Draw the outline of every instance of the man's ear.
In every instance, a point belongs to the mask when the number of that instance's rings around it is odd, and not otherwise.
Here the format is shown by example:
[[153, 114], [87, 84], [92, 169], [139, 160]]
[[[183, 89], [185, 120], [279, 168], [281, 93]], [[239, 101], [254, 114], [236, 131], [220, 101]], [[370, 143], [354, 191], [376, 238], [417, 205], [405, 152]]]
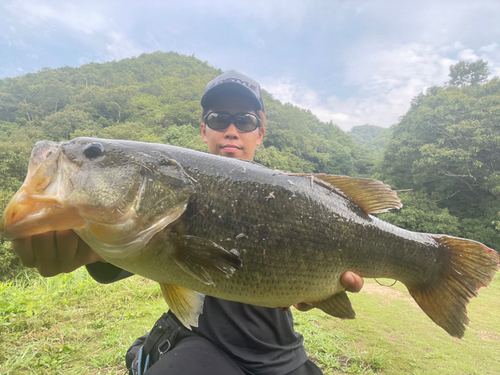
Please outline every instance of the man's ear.
[[206, 133], [206, 125], [203, 123], [201, 123], [201, 130], [202, 138], [205, 143], [208, 143], [208, 139]]
[[260, 145], [262, 142], [265, 132], [265, 128], [263, 127], [259, 127], [259, 135], [257, 140], [256, 145]]

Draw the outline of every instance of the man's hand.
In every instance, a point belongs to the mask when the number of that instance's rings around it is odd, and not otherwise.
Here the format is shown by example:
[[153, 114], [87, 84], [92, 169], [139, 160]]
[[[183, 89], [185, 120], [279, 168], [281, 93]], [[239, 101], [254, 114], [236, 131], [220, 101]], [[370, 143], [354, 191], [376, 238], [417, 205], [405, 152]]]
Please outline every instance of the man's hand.
[[104, 260], [97, 255], [76, 233], [70, 230], [48, 232], [30, 237], [13, 240], [12, 245], [14, 250], [18, 255], [21, 261], [24, 266], [37, 269], [42, 276], [49, 277], [62, 273], [69, 273], [82, 266]]
[[[341, 282], [344, 287], [347, 291], [357, 293], [363, 288], [364, 282], [363, 278], [356, 274], [347, 270], [341, 277]], [[311, 304], [303, 302], [294, 305], [297, 310], [301, 311], [307, 311], [313, 308]], [[289, 307], [280, 308], [285, 311], [289, 310]]]
[[359, 292], [362, 288], [364, 284], [364, 282], [363, 278], [353, 272], [347, 271], [342, 275], [341, 280], [341, 282], [347, 291], [355, 293]]

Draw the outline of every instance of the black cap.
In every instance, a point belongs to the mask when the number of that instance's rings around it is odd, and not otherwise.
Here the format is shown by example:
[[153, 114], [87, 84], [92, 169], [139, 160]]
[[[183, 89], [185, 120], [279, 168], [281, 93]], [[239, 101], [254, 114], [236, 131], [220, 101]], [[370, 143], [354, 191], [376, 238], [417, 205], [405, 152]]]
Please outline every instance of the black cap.
[[205, 110], [210, 105], [213, 98], [222, 94], [230, 94], [232, 93], [246, 97], [255, 105], [256, 109], [265, 112], [262, 94], [260, 86], [258, 83], [249, 77], [234, 70], [231, 70], [216, 78], [207, 84], [205, 92], [201, 100], [201, 105]]

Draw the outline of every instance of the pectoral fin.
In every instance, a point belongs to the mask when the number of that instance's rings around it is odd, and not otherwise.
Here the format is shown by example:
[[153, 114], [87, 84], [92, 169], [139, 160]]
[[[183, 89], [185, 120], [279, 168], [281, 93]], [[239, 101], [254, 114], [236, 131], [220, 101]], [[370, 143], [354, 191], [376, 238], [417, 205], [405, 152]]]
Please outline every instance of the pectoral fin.
[[191, 330], [191, 326], [196, 327], [198, 326], [198, 316], [202, 313], [203, 309], [204, 296], [186, 288], [171, 284], [164, 284], [160, 283], [161, 289], [164, 297], [169, 307], [176, 316], [183, 324], [187, 328]]
[[237, 269], [242, 266], [242, 261], [238, 254], [227, 250], [212, 241], [194, 236], [176, 234], [172, 236], [175, 249], [174, 260], [180, 268], [206, 285], [215, 285], [212, 275], [219, 274], [224, 275], [228, 278], [232, 276]]
[[311, 303], [313, 306], [322, 310], [326, 313], [335, 317], [343, 319], [355, 319], [355, 313], [352, 308], [351, 303], [345, 291], [344, 292], [338, 293], [322, 301], [316, 302]]

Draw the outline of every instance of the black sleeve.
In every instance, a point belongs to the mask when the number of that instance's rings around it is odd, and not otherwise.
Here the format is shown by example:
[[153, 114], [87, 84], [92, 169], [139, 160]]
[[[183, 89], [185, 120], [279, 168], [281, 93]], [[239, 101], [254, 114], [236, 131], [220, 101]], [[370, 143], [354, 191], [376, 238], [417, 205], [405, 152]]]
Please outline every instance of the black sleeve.
[[88, 272], [97, 282], [105, 284], [112, 283], [124, 279], [133, 275], [134, 274], [124, 270], [109, 263], [97, 262], [86, 266]]

